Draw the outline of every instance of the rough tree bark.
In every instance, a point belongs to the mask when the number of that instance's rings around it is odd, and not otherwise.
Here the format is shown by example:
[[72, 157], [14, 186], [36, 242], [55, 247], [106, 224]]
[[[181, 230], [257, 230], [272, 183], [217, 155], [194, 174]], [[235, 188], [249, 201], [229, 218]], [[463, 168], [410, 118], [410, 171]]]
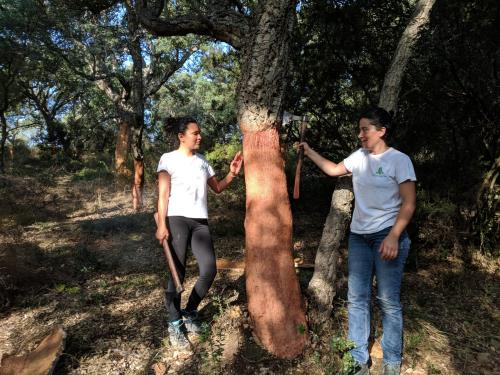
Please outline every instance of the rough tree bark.
[[144, 127], [144, 100], [143, 59], [141, 49], [141, 38], [139, 28], [139, 21], [133, 8], [129, 8], [127, 13], [129, 37], [129, 50], [133, 61], [131, 85], [131, 94], [130, 101], [133, 109], [131, 133], [132, 149], [134, 160], [134, 175], [132, 187], [133, 207], [137, 212], [142, 206], [142, 197], [144, 182], [144, 158], [142, 146], [142, 135]]
[[[334, 191], [329, 214], [327, 218], [317, 254], [314, 274], [308, 286], [308, 293], [317, 304], [317, 314], [315, 318], [319, 321], [326, 319], [331, 314], [333, 299], [336, 293], [335, 287], [339, 244], [343, 239], [347, 229], [347, 225], [351, 217], [351, 211], [346, 217], [343, 213], [347, 207], [351, 207], [353, 198], [352, 187], [348, 188], [342, 183], [343, 193]], [[379, 106], [389, 111], [396, 111], [397, 103], [403, 77], [406, 67], [423, 26], [429, 21], [430, 12], [436, 0], [419, 0], [409, 22], [400, 39], [390, 66], [386, 73], [379, 101]], [[326, 255], [327, 251], [332, 251], [330, 255]], [[332, 204], [335, 197], [337, 204]], [[331, 248], [326, 250], [324, 246], [328, 246]], [[332, 234], [337, 234], [334, 240]]]
[[243, 48], [240, 79], [238, 83], [238, 119], [243, 135], [243, 151], [245, 163], [246, 201], [245, 231], [246, 235], [246, 284], [249, 310], [256, 334], [269, 351], [281, 357], [293, 357], [302, 351], [306, 338], [305, 332], [306, 322], [299, 285], [293, 266], [292, 247], [292, 218], [287, 189], [278, 131], [281, 118], [286, 69], [288, 62], [290, 32], [294, 21], [294, 1], [286, 0], [266, 1], [256, 19], [255, 30]]
[[351, 217], [352, 203], [354, 198], [352, 188], [352, 180], [350, 176], [346, 176], [338, 179], [335, 189], [332, 195], [330, 210], [325, 223], [320, 243], [316, 254], [314, 272], [313, 276], [308, 286], [308, 292], [310, 297], [315, 305], [315, 310], [316, 316], [310, 316], [313, 320], [319, 322], [327, 318], [331, 310], [332, 302], [336, 292], [336, 284], [335, 286], [337, 266], [340, 258], [339, 248], [344, 236]]
[[385, 76], [384, 81], [379, 100], [379, 106], [389, 111], [396, 111], [399, 94], [401, 87], [401, 82], [408, 62], [412, 54], [415, 45], [419, 37], [421, 29], [424, 25], [428, 23], [431, 10], [436, 0], [419, 0], [409, 22], [400, 39], [389, 68]]
[[241, 51], [241, 74], [238, 85], [238, 118], [243, 137], [243, 151], [245, 163], [246, 207], [245, 229], [246, 233], [246, 282], [249, 311], [256, 335], [267, 350], [280, 357], [292, 359], [302, 351], [307, 339], [306, 318], [298, 281], [294, 270], [292, 254], [292, 219], [284, 170], [284, 162], [279, 145], [279, 125], [281, 121], [282, 105], [288, 61], [290, 31], [294, 21], [295, 0], [270, 0], [259, 2], [253, 12], [237, 10], [234, 2], [222, 0], [218, 1], [207, 1], [205, 13], [201, 15], [199, 9], [187, 15], [174, 18], [160, 18], [164, 5], [164, 1], [158, 1], [155, 8], [143, 8], [147, 2], [137, 1], [142, 22], [148, 29], [160, 36], [184, 35], [191, 33], [210, 36], [228, 43]]

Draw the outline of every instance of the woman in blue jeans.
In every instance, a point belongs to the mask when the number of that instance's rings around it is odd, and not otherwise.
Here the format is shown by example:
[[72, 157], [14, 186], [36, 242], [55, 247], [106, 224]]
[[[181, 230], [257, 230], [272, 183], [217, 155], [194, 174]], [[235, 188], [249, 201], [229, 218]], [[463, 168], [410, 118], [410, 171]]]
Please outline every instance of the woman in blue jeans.
[[394, 128], [390, 114], [379, 106], [365, 111], [360, 117], [358, 122], [361, 147], [344, 160], [338, 164], [326, 159], [313, 150], [307, 143], [300, 143], [305, 155], [329, 176], [340, 176], [352, 173], [355, 204], [350, 230], [348, 264], [348, 299], [349, 339], [355, 343], [355, 348], [350, 352], [357, 363], [354, 375], [363, 375], [370, 374], [368, 344], [370, 329], [371, 286], [374, 274], [377, 281], [377, 299], [382, 312], [383, 334], [381, 344], [383, 351], [383, 375], [396, 375], [400, 373], [402, 354], [402, 343], [403, 323], [400, 293], [404, 265], [409, 251], [410, 241], [405, 229], [414, 213], [416, 202], [415, 183], [416, 179], [413, 166], [408, 156], [389, 146], [387, 140]]

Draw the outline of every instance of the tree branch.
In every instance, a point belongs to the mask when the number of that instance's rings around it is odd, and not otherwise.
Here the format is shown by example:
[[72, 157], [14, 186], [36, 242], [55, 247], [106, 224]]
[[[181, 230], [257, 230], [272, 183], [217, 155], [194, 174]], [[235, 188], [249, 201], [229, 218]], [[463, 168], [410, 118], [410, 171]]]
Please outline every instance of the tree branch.
[[144, 96], [146, 98], [152, 95], [158, 91], [165, 83], [178, 69], [182, 67], [187, 60], [191, 57], [193, 53], [197, 50], [196, 47], [194, 47], [184, 53], [180, 59], [179, 58], [169, 66], [169, 69], [166, 69], [161, 77], [154, 78], [154, 72], [151, 72], [151, 79], [145, 88], [145, 92]]
[[[152, 33], [159, 36], [184, 36], [191, 33], [195, 34], [208, 36], [227, 43], [238, 49], [243, 46], [243, 41], [250, 30], [249, 19], [247, 16], [234, 10], [229, 1], [221, 0], [212, 0], [207, 3], [203, 12], [198, 9], [191, 9], [190, 15], [181, 15], [165, 18], [160, 18], [158, 8], [152, 9], [145, 0], [138, 0], [135, 5], [137, 14], [142, 25]], [[132, 0], [126, 0], [128, 4], [132, 6]], [[164, 1], [160, 1], [162, 8], [165, 6]]]

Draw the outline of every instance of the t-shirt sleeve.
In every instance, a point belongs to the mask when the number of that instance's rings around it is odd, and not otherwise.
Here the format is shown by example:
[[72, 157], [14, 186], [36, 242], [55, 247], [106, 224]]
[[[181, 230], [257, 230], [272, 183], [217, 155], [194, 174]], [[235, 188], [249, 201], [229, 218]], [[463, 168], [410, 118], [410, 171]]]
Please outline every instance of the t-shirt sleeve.
[[208, 175], [207, 179], [208, 179], [214, 176], [215, 174], [215, 173], [212, 167], [208, 162], [207, 160], [206, 163], [207, 169], [206, 167], [207, 173], [207, 177]]
[[171, 172], [169, 168], [168, 158], [167, 154], [163, 154], [161, 158], [160, 159], [157, 169], [157, 173], [159, 173], [161, 171], [165, 171], [171, 174]]
[[358, 150], [354, 152], [353, 153], [343, 160], [344, 165], [348, 171], [352, 173], [358, 164], [359, 160], [360, 152], [360, 150]]
[[395, 170], [395, 175], [396, 181], [400, 184], [406, 181], [417, 181], [413, 165], [410, 159], [407, 155], [403, 155], [398, 158]]

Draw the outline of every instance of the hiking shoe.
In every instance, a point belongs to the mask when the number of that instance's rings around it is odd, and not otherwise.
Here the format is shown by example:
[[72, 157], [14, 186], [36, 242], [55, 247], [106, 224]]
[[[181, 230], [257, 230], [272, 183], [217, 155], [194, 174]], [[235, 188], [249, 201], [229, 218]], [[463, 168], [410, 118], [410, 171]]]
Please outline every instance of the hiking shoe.
[[185, 327], [182, 319], [181, 319], [168, 323], [168, 328], [169, 340], [172, 347], [179, 349], [186, 349], [190, 347], [190, 344], [186, 337], [184, 331]]
[[349, 373], [352, 375], [370, 375], [370, 371], [368, 365], [369, 364], [357, 364], [353, 371]]
[[181, 310], [181, 312], [183, 319], [184, 325], [188, 333], [191, 333], [199, 335], [200, 334], [202, 330], [201, 323], [198, 312], [196, 310], [192, 311]]
[[392, 364], [384, 363], [382, 370], [381, 375], [400, 375], [400, 364]]

